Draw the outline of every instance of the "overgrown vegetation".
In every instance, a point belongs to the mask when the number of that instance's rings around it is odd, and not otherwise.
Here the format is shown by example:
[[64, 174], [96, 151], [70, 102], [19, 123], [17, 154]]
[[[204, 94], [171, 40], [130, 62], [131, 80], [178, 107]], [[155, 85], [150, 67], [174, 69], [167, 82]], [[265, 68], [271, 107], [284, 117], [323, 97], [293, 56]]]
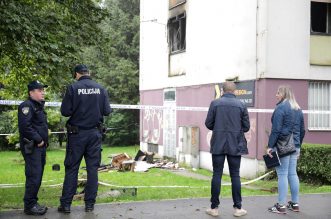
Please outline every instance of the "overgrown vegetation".
[[[105, 36], [99, 44], [85, 48], [82, 57], [83, 62], [90, 63], [90, 67], [95, 73], [94, 77], [107, 88], [110, 94], [110, 99], [112, 103], [123, 104], [138, 104], [139, 100], [139, 9], [139, 0], [130, 0], [126, 1], [116, 0], [109, 0], [104, 3], [109, 12], [108, 16], [99, 26]], [[115, 129], [109, 133], [105, 143], [112, 145], [130, 145], [138, 143], [139, 121], [139, 110], [131, 110], [115, 109], [111, 118], [106, 121], [107, 126]]]
[[320, 184], [327, 184], [331, 185], [331, 170], [330, 172], [331, 164], [331, 145], [306, 144], [304, 144], [301, 149], [300, 155], [300, 159], [298, 163], [298, 173], [300, 177], [304, 180], [308, 182]]
[[[48, 101], [61, 101], [66, 85], [72, 82], [71, 72], [75, 64], [84, 63], [90, 67], [92, 77], [105, 86], [109, 93], [111, 103], [122, 104], [137, 104], [139, 100], [138, 80], [139, 46], [139, 0], [107, 0], [103, 1], [95, 0], [80, 1], [76, 0], [41, 0], [37, 1], [23, 0], [14, 1], [4, 0], [0, 2], [0, 99], [13, 100], [23, 100], [27, 98], [27, 84], [33, 80], [38, 80], [48, 85], [46, 99]], [[138, 142], [138, 132], [139, 112], [132, 110], [115, 110], [111, 118], [106, 121], [106, 125], [115, 129], [107, 135], [106, 142], [111, 145], [118, 144], [134, 144]], [[13, 149], [18, 142], [17, 117], [17, 106], [0, 106], [0, 133], [16, 133], [6, 138], [0, 137], [1, 149]], [[58, 108], [48, 108], [48, 120], [51, 131], [62, 131], [66, 120], [59, 115]], [[52, 140], [56, 141], [57, 136], [53, 136]]]

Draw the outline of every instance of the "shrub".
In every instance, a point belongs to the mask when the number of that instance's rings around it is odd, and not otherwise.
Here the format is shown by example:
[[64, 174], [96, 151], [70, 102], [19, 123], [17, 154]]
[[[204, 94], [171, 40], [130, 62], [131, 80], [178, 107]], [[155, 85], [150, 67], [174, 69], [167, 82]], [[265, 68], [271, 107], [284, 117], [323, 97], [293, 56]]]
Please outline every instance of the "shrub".
[[327, 184], [331, 184], [331, 145], [304, 144], [301, 148], [300, 157], [298, 164], [298, 176], [305, 181], [312, 183]]

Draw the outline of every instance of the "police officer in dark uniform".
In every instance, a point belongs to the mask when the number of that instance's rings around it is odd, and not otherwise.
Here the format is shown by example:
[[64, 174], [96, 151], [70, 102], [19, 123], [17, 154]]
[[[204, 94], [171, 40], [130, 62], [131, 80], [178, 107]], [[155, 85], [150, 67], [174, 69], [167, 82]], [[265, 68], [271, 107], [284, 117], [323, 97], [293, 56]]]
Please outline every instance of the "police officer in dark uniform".
[[89, 212], [93, 211], [98, 188], [98, 169], [101, 159], [101, 147], [103, 124], [103, 116], [108, 116], [111, 112], [107, 91], [100, 85], [91, 79], [87, 66], [80, 64], [74, 68], [73, 76], [77, 81], [67, 87], [66, 93], [63, 99], [61, 107], [61, 112], [63, 116], [70, 117], [67, 123], [68, 140], [67, 144], [65, 162], [64, 160], [65, 170], [65, 176], [62, 194], [58, 211], [64, 213], [70, 213], [70, 207], [77, 188], [78, 172], [81, 161], [84, 155], [87, 168], [87, 182], [85, 188], [85, 211]]
[[24, 212], [29, 215], [42, 215], [46, 213], [47, 207], [39, 205], [37, 196], [42, 180], [46, 155], [46, 146], [48, 143], [48, 130], [47, 117], [44, 108], [44, 97], [45, 93], [44, 90], [47, 86], [42, 84], [38, 81], [32, 81], [28, 86], [29, 98], [18, 106], [18, 122], [20, 137], [20, 143], [21, 151], [25, 161], [25, 173], [26, 179], [24, 201]]

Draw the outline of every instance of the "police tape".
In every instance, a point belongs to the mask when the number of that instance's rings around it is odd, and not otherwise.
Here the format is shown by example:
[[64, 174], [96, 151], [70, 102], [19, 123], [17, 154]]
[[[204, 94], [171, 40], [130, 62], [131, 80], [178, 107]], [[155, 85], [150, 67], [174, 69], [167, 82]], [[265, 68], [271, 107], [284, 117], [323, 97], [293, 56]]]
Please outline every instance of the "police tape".
[[[137, 186], [127, 186], [125, 187], [138, 188], [210, 188], [210, 186], [202, 186], [198, 187], [194, 186], [180, 186], [176, 185], [172, 186], [139, 186], [135, 185]], [[260, 180], [266, 177], [275, 171], [273, 170], [268, 172], [263, 175], [251, 180], [245, 182], [241, 182], [241, 185], [248, 185]], [[101, 181], [97, 182], [101, 185], [109, 187], [116, 187], [121, 188], [125, 186], [123, 186], [117, 185], [105, 183], [106, 182], [99, 182]], [[224, 186], [230, 186], [233, 184], [230, 182], [225, 182], [220, 185]], [[82, 179], [85, 181], [86, 181], [86, 179]]]
[[[13, 184], [0, 184], [0, 188], [16, 188], [25, 187], [25, 183], [17, 183]], [[47, 181], [42, 181], [42, 183], [51, 182], [55, 181], [53, 180], [45, 180]]]
[[[110, 104], [111, 107], [115, 109], [126, 109], [147, 110], [158, 110], [179, 111], [192, 111], [203, 112], [207, 112], [209, 108], [207, 107], [203, 107], [181, 106], [171, 106], [149, 105], [137, 105], [115, 104]], [[305, 114], [331, 114], [331, 110], [303, 110], [304, 115]], [[248, 112], [255, 113], [273, 113], [274, 109], [264, 109], [248, 108]], [[24, 101], [14, 100], [0, 100], [0, 105], [18, 105], [22, 103]], [[61, 102], [45, 102], [45, 106], [55, 107], [59, 107], [61, 106]]]
[[[64, 131], [61, 131], [57, 132], [49, 132], [49, 134], [64, 134], [68, 133]], [[7, 136], [16, 135], [13, 133], [10, 133], [6, 134], [0, 134], [0, 136]]]
[[[167, 185], [156, 185], [152, 186], [152, 185], [147, 186], [141, 185], [125, 185], [127, 186], [105, 183], [107, 182], [98, 181], [98, 184], [108, 187], [119, 188], [189, 188], [193, 189], [210, 188], [210, 186], [193, 186]], [[266, 177], [275, 171], [273, 170], [269, 172], [268, 172], [263, 175], [249, 181], [243, 182], [241, 182], [241, 185], [248, 185], [260, 180]], [[11, 188], [20, 188], [25, 186], [25, 184], [23, 183], [18, 183], [14, 184], [0, 184], [0, 189]], [[63, 186], [63, 183], [56, 183], [58, 184], [46, 185], [42, 184], [42, 187], [59, 187]], [[233, 184], [230, 182], [226, 182], [221, 184], [223, 186], [230, 186]], [[87, 179], [78, 179], [79, 182], [83, 182], [87, 181]], [[44, 182], [42, 183], [46, 182], [48, 181], [42, 181]], [[55, 180], [51, 180], [49, 181], [53, 181]]]

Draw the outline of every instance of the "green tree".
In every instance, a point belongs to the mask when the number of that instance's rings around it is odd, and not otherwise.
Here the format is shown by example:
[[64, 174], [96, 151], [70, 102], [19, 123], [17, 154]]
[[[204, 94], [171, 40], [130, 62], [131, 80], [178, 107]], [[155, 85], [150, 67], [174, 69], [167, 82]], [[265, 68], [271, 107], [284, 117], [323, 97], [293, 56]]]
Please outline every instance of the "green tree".
[[91, 0], [19, 0], [15, 1], [9, 0], [0, 0], [0, 18], [1, 22], [0, 27], [0, 82], [5, 87], [0, 95], [19, 97], [21, 96], [27, 82], [35, 78], [48, 82], [54, 90], [61, 88], [68, 80], [67, 74], [71, 69], [74, 64], [79, 62], [78, 55], [84, 46], [97, 44], [101, 37], [101, 31], [98, 25], [106, 15], [105, 10]]
[[[98, 1], [88, 0], [16, 0], [0, 0], [0, 99], [26, 99], [27, 95], [27, 85], [29, 81], [37, 79], [51, 86], [47, 89], [47, 96], [48, 100], [57, 101], [61, 99], [61, 95], [65, 89], [65, 85], [69, 83], [71, 69], [77, 63], [82, 63], [79, 59], [79, 55], [86, 46], [97, 45], [99, 41], [103, 38], [102, 31], [98, 25], [107, 15], [107, 10], [101, 7]], [[17, 108], [9, 106], [0, 106], [0, 133], [16, 133], [15, 135], [7, 137], [8, 142], [1, 137], [0, 144], [5, 145], [9, 142], [13, 146], [17, 141]], [[50, 127], [55, 131], [59, 129], [63, 124], [63, 119], [55, 109], [47, 109]]]
[[[82, 56], [86, 63], [90, 63], [90, 66], [94, 73], [94, 77], [109, 91], [111, 103], [122, 104], [137, 104], [139, 101], [139, 0], [128, 0], [124, 1], [118, 0], [107, 0], [105, 5], [109, 12], [109, 16], [99, 25], [102, 30], [105, 37], [99, 45], [88, 47], [84, 50]], [[139, 110], [115, 110], [111, 117], [106, 122], [107, 126], [115, 128], [107, 136], [106, 140], [109, 144], [116, 145], [126, 145], [138, 143], [138, 138]]]
[[[60, 101], [65, 88], [71, 81], [69, 74], [76, 63], [84, 63], [89, 65], [93, 76], [98, 81], [103, 84], [110, 94], [111, 103], [128, 104], [137, 104], [139, 100], [139, 0], [34, 0], [0, 0], [0, 99], [24, 99], [28, 96], [26, 86], [29, 81], [37, 79], [49, 85], [47, 99], [53, 101]], [[106, 122], [108, 127], [113, 127], [117, 129], [108, 134], [107, 142], [111, 144], [132, 144], [138, 142], [139, 110], [115, 110], [111, 117]], [[0, 106], [0, 127], [3, 127], [2, 133], [17, 132], [17, 107], [5, 106]], [[48, 109], [49, 126], [52, 131], [57, 131], [63, 126], [65, 119], [59, 115], [57, 108]], [[15, 144], [17, 140], [17, 134], [8, 138], [10, 143]]]

